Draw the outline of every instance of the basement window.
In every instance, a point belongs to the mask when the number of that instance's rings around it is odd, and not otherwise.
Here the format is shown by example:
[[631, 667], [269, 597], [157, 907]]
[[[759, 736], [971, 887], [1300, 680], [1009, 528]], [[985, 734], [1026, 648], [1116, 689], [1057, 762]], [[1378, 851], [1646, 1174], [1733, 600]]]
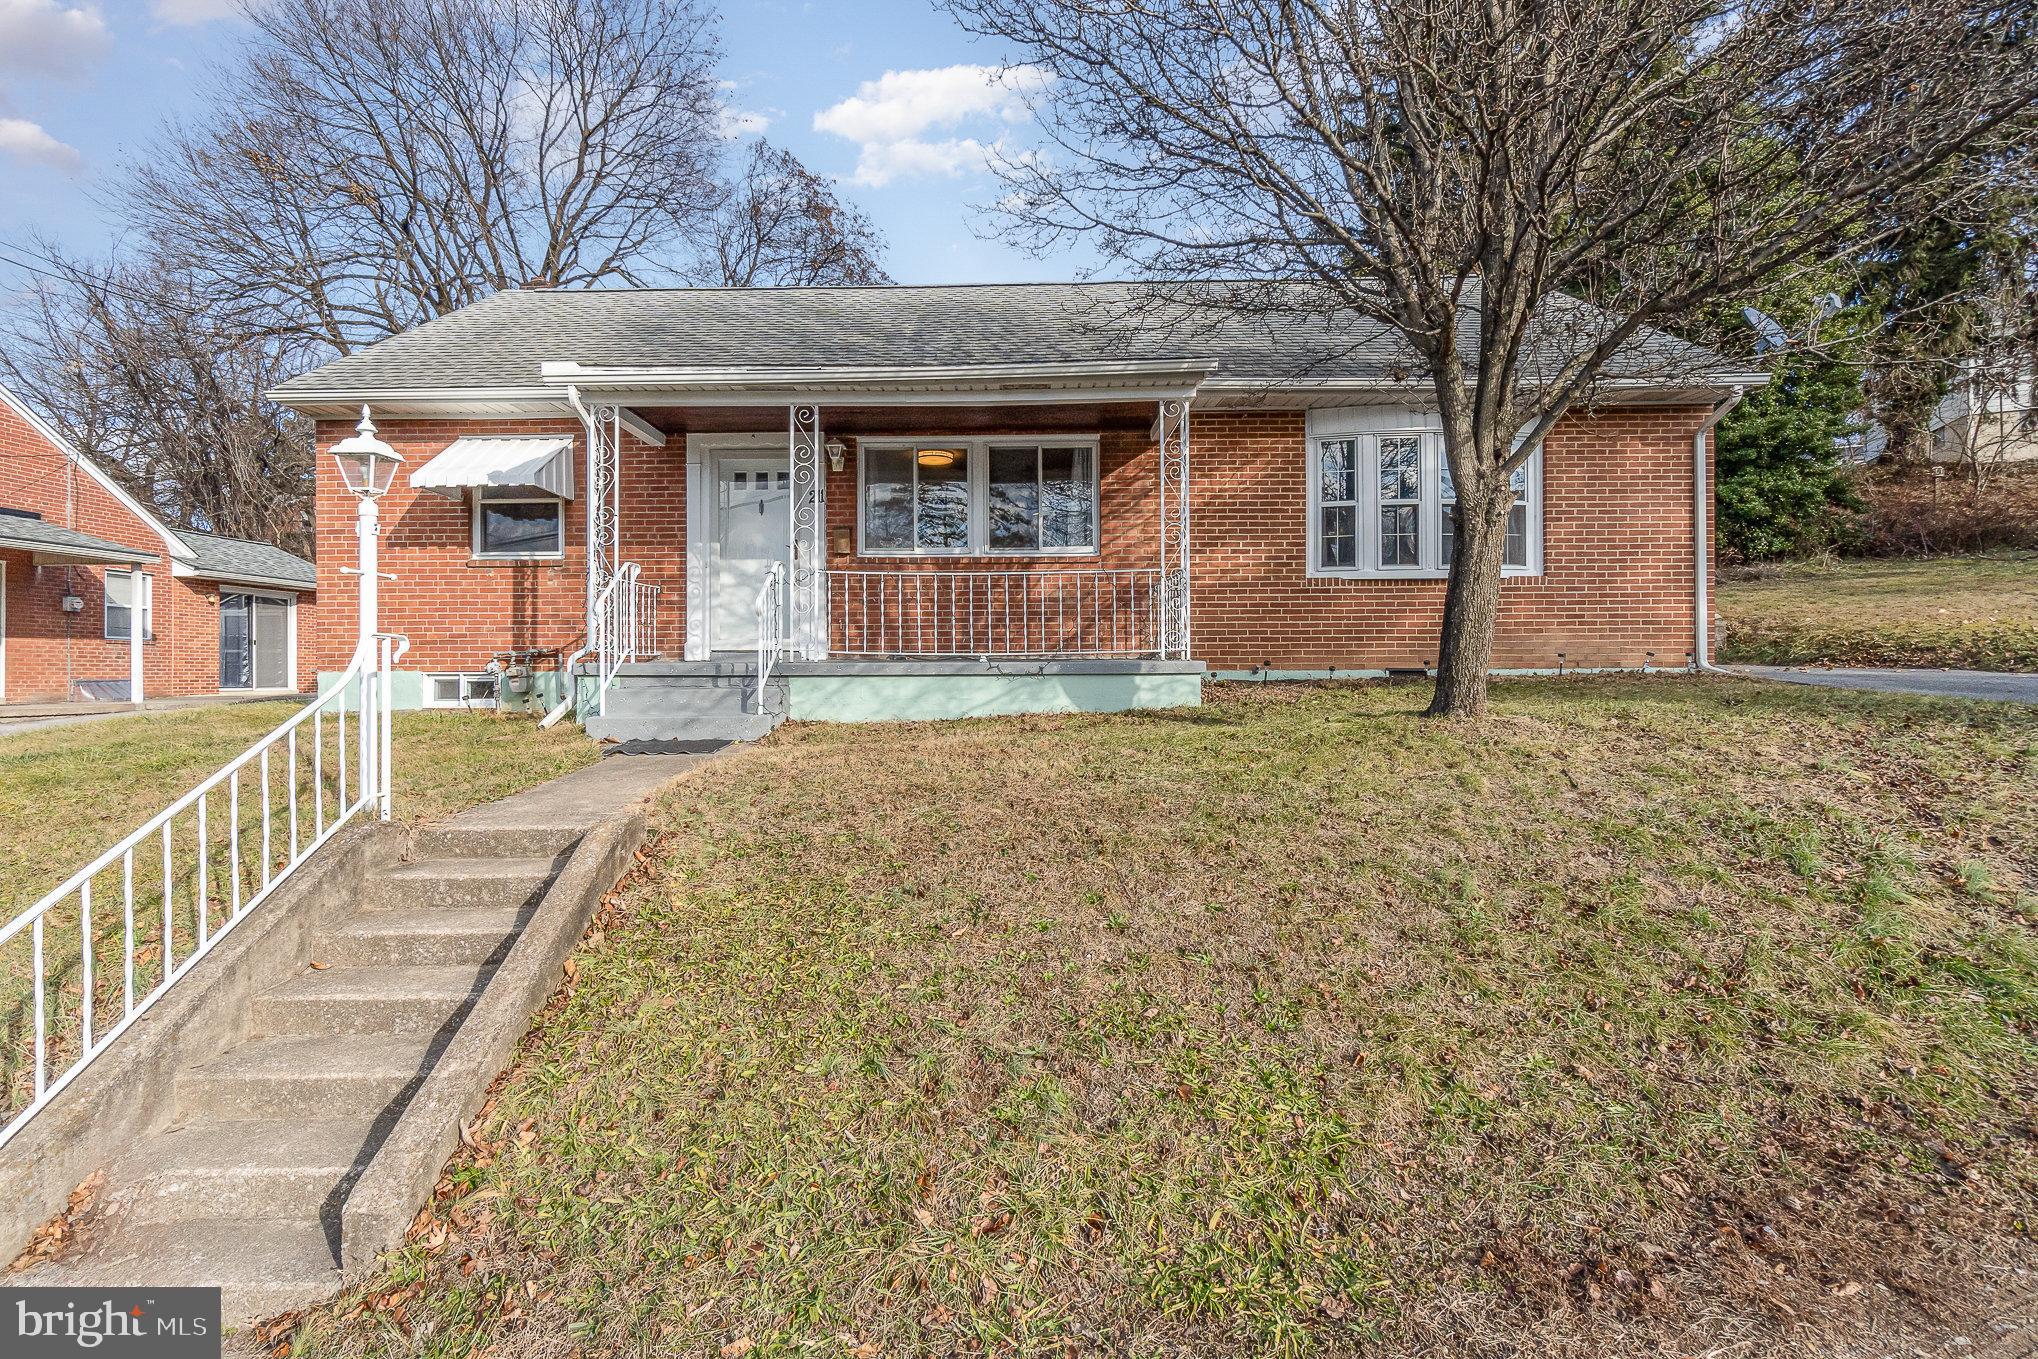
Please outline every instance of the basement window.
[[492, 672], [428, 674], [425, 679], [424, 707], [442, 709], [493, 708], [498, 707], [499, 689], [499, 676]]

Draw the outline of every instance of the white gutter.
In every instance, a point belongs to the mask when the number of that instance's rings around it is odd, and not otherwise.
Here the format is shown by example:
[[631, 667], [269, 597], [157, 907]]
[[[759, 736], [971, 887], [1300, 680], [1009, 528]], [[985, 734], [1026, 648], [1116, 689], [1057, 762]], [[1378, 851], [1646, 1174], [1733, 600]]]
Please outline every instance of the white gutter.
[[1173, 379], [1193, 385], [1208, 377], [1219, 365], [1210, 359], [978, 364], [973, 365], [631, 366], [586, 366], [575, 361], [543, 361], [539, 368], [544, 382], [607, 389], [622, 387], [667, 390], [695, 388], [805, 391], [835, 386], [878, 390], [898, 386], [1014, 383], [1020, 389], [1032, 389], [1036, 384], [1088, 380], [1101, 383]]
[[1709, 514], [1711, 499], [1707, 454], [1708, 438], [1719, 422], [1743, 400], [1744, 390], [1737, 386], [1732, 394], [1716, 404], [1694, 435], [1693, 448], [1694, 477], [1695, 581], [1695, 668], [1699, 671], [1720, 674], [1733, 674], [1712, 664], [1710, 659], [1709, 584], [1711, 561], [1709, 530]]

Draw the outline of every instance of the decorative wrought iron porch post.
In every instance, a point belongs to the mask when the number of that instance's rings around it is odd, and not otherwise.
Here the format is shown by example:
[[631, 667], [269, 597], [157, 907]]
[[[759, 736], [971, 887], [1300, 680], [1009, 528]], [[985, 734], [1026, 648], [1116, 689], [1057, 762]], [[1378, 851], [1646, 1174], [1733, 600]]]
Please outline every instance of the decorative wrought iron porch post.
[[597, 405], [581, 410], [587, 438], [587, 633], [590, 646], [597, 642], [596, 604], [620, 565], [620, 481], [621, 407], [614, 405]]
[[1160, 402], [1158, 427], [1160, 571], [1161, 586], [1160, 653], [1163, 659], [1189, 659], [1191, 654], [1189, 455], [1190, 400], [1167, 400]]
[[825, 477], [820, 407], [802, 404], [789, 407], [790, 503], [790, 565], [791, 641], [796, 653], [813, 660], [825, 659], [830, 635], [826, 615], [826, 556]]

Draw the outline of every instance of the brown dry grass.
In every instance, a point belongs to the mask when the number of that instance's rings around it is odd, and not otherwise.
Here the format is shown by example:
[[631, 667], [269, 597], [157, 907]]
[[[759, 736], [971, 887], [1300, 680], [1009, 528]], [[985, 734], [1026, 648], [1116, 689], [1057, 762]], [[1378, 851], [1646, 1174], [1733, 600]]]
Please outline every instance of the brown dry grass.
[[1999, 553], [1981, 556], [1788, 563], [1729, 575], [1720, 585], [1721, 655], [1726, 660], [1765, 664], [1821, 664], [1841, 666], [1928, 666], [2006, 671], [2038, 671], [2038, 554]]
[[1480, 724], [1423, 722], [1419, 690], [1371, 686], [1222, 688], [1204, 711], [863, 728], [794, 727], [669, 798], [659, 865], [590, 936], [407, 1249], [295, 1335], [303, 1354], [1431, 1354], [1860, 1353], [1930, 1342], [1973, 1312], [1986, 1271], [2029, 1259], [2021, 1221], [2038, 1187], [2038, 899], [2038, 713], [1663, 677], [1507, 683]]

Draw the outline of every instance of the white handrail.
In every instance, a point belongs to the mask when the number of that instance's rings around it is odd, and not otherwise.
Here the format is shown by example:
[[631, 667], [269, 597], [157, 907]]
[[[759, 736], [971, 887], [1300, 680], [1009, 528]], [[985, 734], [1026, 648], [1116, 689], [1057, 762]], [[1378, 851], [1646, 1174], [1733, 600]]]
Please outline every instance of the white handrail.
[[757, 630], [756, 713], [765, 713], [767, 704], [767, 688], [774, 665], [782, 657], [786, 644], [784, 624], [784, 597], [785, 563], [775, 560], [770, 565], [756, 597], [755, 612]]
[[[0, 954], [0, 988], [28, 979], [28, 995], [0, 995], [0, 1019], [29, 1001], [34, 1013], [28, 1025], [0, 1024], [0, 1030], [33, 1031], [32, 1070], [21, 1071], [19, 1038], [9, 1035], [0, 1051], [0, 1147], [6, 1143], [334, 834], [365, 808], [386, 820], [391, 811], [390, 670], [407, 646], [405, 638], [382, 634], [361, 649], [328, 690], [0, 927], [0, 950], [28, 935], [29, 967], [11, 967]], [[93, 920], [94, 884], [119, 866], [121, 964], [117, 984], [94, 967], [103, 942]], [[77, 947], [52, 966], [48, 935], [75, 933]], [[215, 847], [214, 796], [224, 790], [224, 842]], [[110, 1027], [98, 1027], [102, 1002], [119, 1017]], [[189, 925], [184, 956], [178, 957], [180, 913]], [[137, 973], [155, 975], [154, 985], [137, 995]], [[19, 1109], [13, 1106], [26, 1076], [29, 1098]], [[138, 916], [137, 905], [160, 908], [159, 933], [152, 909]], [[190, 843], [180, 847], [180, 816]], [[153, 899], [145, 879], [158, 874]], [[64, 999], [76, 987], [75, 1011]]]
[[544, 715], [539, 724], [541, 729], [556, 725], [575, 705], [575, 669], [590, 656], [595, 659], [597, 684], [595, 699], [597, 713], [605, 713], [605, 696], [622, 664], [657, 655], [658, 613], [662, 587], [642, 581], [640, 564], [625, 561], [604, 586], [594, 602], [586, 644], [568, 657], [560, 669], [565, 690], [559, 703]]

